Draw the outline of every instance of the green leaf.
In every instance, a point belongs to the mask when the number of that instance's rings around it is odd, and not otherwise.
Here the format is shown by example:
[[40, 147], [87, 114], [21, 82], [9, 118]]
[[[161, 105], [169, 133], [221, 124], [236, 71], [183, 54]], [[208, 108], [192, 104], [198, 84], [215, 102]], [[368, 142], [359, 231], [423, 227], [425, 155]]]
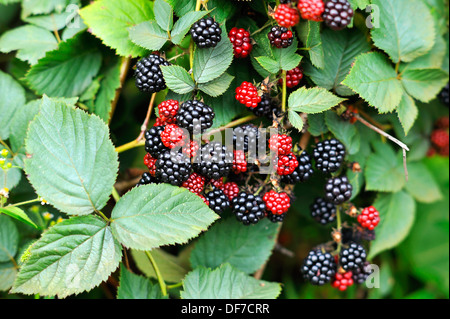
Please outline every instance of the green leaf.
[[325, 89], [316, 87], [312, 88], [301, 87], [301, 88], [290, 94], [288, 101], [289, 109], [298, 112], [303, 112], [309, 114], [321, 113], [328, 110], [337, 105], [345, 100], [345, 99], [336, 96], [330, 92]]
[[129, 39], [128, 28], [135, 26], [143, 22], [154, 19], [153, 6], [153, 2], [145, 0], [101, 0], [94, 2], [80, 10], [80, 14], [87, 26], [91, 29], [93, 34], [102, 40], [106, 45], [111, 47], [116, 50], [117, 54], [121, 56], [130, 56], [135, 57], [145, 55], [146, 50], [136, 45]]
[[0, 38], [0, 51], [4, 53], [8, 53], [12, 51], [17, 51], [16, 57], [23, 61], [27, 61], [32, 65], [36, 64], [39, 59], [44, 57], [46, 52], [57, 49], [58, 43], [53, 34], [49, 31], [40, 27], [30, 25], [26, 25], [5, 32]]
[[26, 17], [30, 15], [47, 14], [53, 12], [59, 13], [65, 10], [69, 4], [79, 4], [79, 0], [22, 0], [22, 9], [23, 7], [22, 17]]
[[406, 184], [406, 190], [414, 197], [416, 201], [423, 203], [432, 203], [442, 199], [443, 197], [438, 185], [431, 173], [423, 163], [418, 162], [414, 163], [408, 163], [409, 180]]
[[224, 73], [224, 74], [214, 80], [204, 84], [200, 84], [198, 88], [202, 91], [210, 96], [215, 97], [217, 97], [225, 93], [225, 92], [230, 86], [230, 85], [234, 79], [235, 78], [227, 73]]
[[10, 134], [10, 130], [11, 122], [15, 114], [21, 106], [25, 105], [25, 91], [19, 83], [17, 82], [9, 75], [0, 71], [0, 115], [1, 113], [0, 122], [0, 139], [7, 140]]
[[397, 78], [397, 74], [391, 64], [382, 53], [374, 52], [372, 53], [362, 54], [358, 56], [350, 73], [342, 83], [350, 88], [358, 94], [371, 105], [377, 108], [380, 113], [387, 113], [393, 111], [399, 105], [403, 95], [403, 89], [401, 83]]
[[243, 227], [237, 222], [235, 218], [229, 218], [224, 221], [216, 224], [198, 240], [191, 254], [191, 264], [194, 269], [200, 266], [211, 268], [215, 268], [223, 264], [228, 263], [235, 268], [245, 273], [250, 274], [257, 270], [267, 261], [270, 256], [275, 244], [277, 230], [278, 226], [266, 220], [254, 225], [247, 227]]
[[449, 77], [447, 73], [440, 69], [406, 69], [402, 74], [402, 82], [406, 90], [410, 95], [419, 100], [423, 102], [427, 103], [434, 99], [444, 87], [445, 87], [449, 80]]
[[103, 208], [110, 196], [118, 172], [118, 156], [110, 139], [108, 127], [101, 119], [95, 116], [91, 116], [79, 109], [72, 109], [63, 103], [48, 102], [42, 104], [40, 113], [29, 126], [26, 144], [27, 153], [31, 156], [25, 160], [25, 170], [30, 181], [37, 193], [58, 209], [69, 214], [84, 215]]
[[93, 112], [106, 122], [107, 124], [110, 118], [111, 104], [116, 96], [116, 90], [121, 87], [120, 75], [121, 63], [120, 59], [116, 59], [106, 70], [102, 72], [103, 77], [100, 81], [100, 87], [95, 100], [94, 104], [94, 108]]
[[178, 244], [186, 243], [190, 239], [197, 236], [216, 220], [219, 216], [209, 209], [199, 197], [185, 189], [165, 184], [158, 185], [145, 185], [133, 189], [122, 197], [113, 210], [111, 226], [116, 237], [125, 247], [141, 250], [149, 250], [163, 245]]
[[279, 64], [280, 69], [287, 71], [291, 70], [295, 68], [300, 64], [302, 57], [296, 53], [298, 45], [298, 42], [295, 36], [292, 45], [287, 48], [276, 48], [271, 46], [274, 58]]
[[[190, 269], [189, 265], [185, 265], [181, 260], [180, 256], [175, 256], [168, 253], [161, 249], [152, 249], [151, 252], [153, 258], [160, 269], [161, 275], [166, 282], [175, 283], [181, 282]], [[139, 270], [147, 277], [154, 278], [156, 279], [157, 277], [153, 267], [144, 251], [131, 250], [131, 254]]]
[[150, 20], [141, 23], [133, 27], [129, 27], [129, 36], [132, 42], [148, 50], [157, 50], [161, 49], [164, 44], [169, 40], [167, 32], [160, 28], [155, 20]]
[[23, 105], [19, 107], [12, 120], [12, 124], [11, 124], [14, 129], [11, 133], [10, 140], [12, 150], [16, 153], [20, 153], [25, 154], [25, 140], [28, 129], [29, 124], [39, 112], [42, 100], [35, 100]]
[[398, 192], [405, 186], [406, 182], [404, 172], [402, 159], [397, 155], [389, 145], [378, 142], [375, 144], [376, 152], [371, 154], [367, 160], [365, 172], [366, 182], [366, 191], [392, 192]]
[[300, 132], [302, 132], [304, 124], [304, 122], [300, 115], [295, 112], [296, 111], [289, 110], [288, 113], [288, 117], [291, 124]]
[[[376, 46], [388, 53], [395, 64], [400, 61], [409, 62], [429, 52], [433, 46], [436, 33], [433, 19], [427, 6], [421, 0], [373, 0], [371, 3], [379, 7], [380, 23], [378, 28], [373, 28], [371, 32], [372, 38]], [[407, 30], [407, 36], [404, 35]]]
[[38, 63], [32, 67], [26, 77], [29, 83], [31, 88], [35, 90], [41, 95], [45, 94], [49, 96], [66, 97], [72, 97], [81, 95], [89, 86], [101, 67], [102, 57], [99, 51], [91, 46], [88, 46], [89, 42], [87, 35], [83, 34], [61, 43], [57, 50], [48, 52], [44, 58], [40, 59]]
[[180, 17], [185, 15], [189, 12], [194, 11], [196, 3], [194, 1], [188, 0], [167, 0], [168, 3], [173, 7], [176, 14], [176, 15]]
[[172, 43], [179, 45], [182, 41], [190, 29], [193, 24], [207, 14], [207, 11], [191, 11], [184, 15], [179, 19], [175, 23], [171, 32], [171, 39]]
[[58, 31], [66, 27], [69, 21], [73, 21], [74, 14], [69, 10], [62, 13], [56, 13], [47, 15], [31, 16], [24, 19], [24, 21], [37, 26], [45, 29], [49, 31], [54, 31], [54, 30]]
[[69, 219], [57, 224], [45, 232], [41, 238], [31, 246], [30, 256], [23, 265], [12, 288], [12, 293], [37, 294], [44, 296], [57, 296], [61, 299], [73, 294], [78, 294], [85, 291], [89, 291], [107, 279], [118, 266], [122, 256], [120, 244], [114, 238], [109, 227], [106, 222], [94, 216], [82, 216]]
[[215, 48], [204, 48], [202, 49], [197, 47], [194, 53], [194, 57], [193, 72], [195, 81], [200, 84], [209, 82], [219, 77], [228, 69], [233, 59], [233, 47], [223, 26], [222, 29], [222, 39]]
[[173, 10], [172, 6], [165, 1], [163, 0], [155, 0], [154, 6], [154, 10], [155, 18], [158, 24], [163, 30], [167, 31], [167, 32], [171, 30], [173, 26]]
[[21, 179], [22, 175], [22, 173], [21, 169], [14, 167], [7, 170], [1, 170], [0, 168], [0, 184], [2, 188], [5, 187], [9, 189], [12, 189], [18, 185]]
[[370, 4], [370, 0], [349, 0], [353, 8], [362, 9], [360, 10], [365, 10], [367, 6], [371, 5]]
[[321, 23], [313, 21], [306, 21], [303, 20], [297, 25], [296, 29], [300, 39], [304, 45], [309, 55], [310, 60], [313, 65], [322, 70], [325, 66], [325, 57], [323, 48], [323, 44], [320, 32], [320, 27]]
[[261, 66], [270, 73], [275, 74], [277, 74], [281, 69], [279, 62], [269, 57], [265, 56], [259, 56], [261, 57], [257, 57], [256, 59]]
[[418, 115], [418, 109], [413, 98], [411, 98], [408, 94], [404, 93], [401, 101], [396, 111], [399, 119], [404, 131], [405, 135], [407, 135], [412, 127]]
[[4, 214], [9, 216], [21, 222], [33, 227], [37, 229], [38, 227], [28, 216], [23, 210], [17, 207], [3, 207], [5, 208], [0, 208], [0, 214]]
[[347, 151], [350, 155], [355, 154], [359, 151], [361, 143], [361, 136], [355, 126], [346, 121], [344, 121], [335, 113], [331, 111], [325, 112], [325, 121], [328, 128], [335, 136], [339, 140], [345, 145]]
[[16, 226], [10, 217], [4, 215], [0, 215], [0, 263], [13, 261], [18, 249], [19, 241], [19, 234], [18, 230]]
[[308, 129], [309, 133], [314, 136], [320, 136], [320, 135], [328, 133], [328, 128], [325, 121], [325, 117], [324, 113], [319, 113], [317, 114], [308, 114], [308, 120], [307, 118], [308, 125]]
[[134, 274], [129, 271], [122, 265], [120, 272], [120, 284], [117, 291], [117, 299], [167, 299], [168, 297], [163, 297], [160, 287], [156, 284], [154, 284], [148, 279], [144, 277]]
[[206, 268], [200, 267], [189, 273], [183, 281], [183, 290], [180, 295], [184, 299], [274, 299], [280, 294], [281, 288], [279, 284], [262, 281], [251, 277], [227, 264], [220, 266], [220, 268], [213, 270]]
[[377, 228], [377, 234], [376, 238], [372, 243], [368, 258], [372, 259], [381, 252], [395, 247], [403, 241], [409, 233], [414, 221], [415, 216], [416, 206], [414, 199], [408, 194], [403, 191], [390, 194], [380, 194], [379, 196], [373, 205], [380, 213], [380, 222]]
[[17, 273], [17, 269], [15, 265], [11, 262], [6, 262], [8, 263], [0, 263], [0, 291], [5, 291], [9, 290], [12, 286], [16, 277]]
[[435, 40], [435, 44], [431, 50], [426, 54], [420, 57], [409, 63], [402, 63], [400, 69], [403, 73], [407, 69], [431, 69], [442, 68], [447, 49], [448, 46], [442, 36], [437, 36]]
[[195, 84], [193, 80], [187, 71], [183, 67], [175, 65], [169, 66], [160, 66], [167, 86], [173, 91], [180, 94], [184, 94], [192, 92], [195, 88]]
[[322, 34], [324, 54], [326, 58], [322, 69], [316, 68], [309, 62], [305, 64], [304, 68], [307, 75], [311, 77], [315, 84], [328, 90], [332, 90], [338, 94], [344, 96], [349, 96], [355, 93], [341, 83], [348, 74], [356, 57], [362, 53], [370, 52], [370, 47], [363, 33], [355, 30], [344, 30], [340, 32], [335, 32], [331, 30], [327, 29]]

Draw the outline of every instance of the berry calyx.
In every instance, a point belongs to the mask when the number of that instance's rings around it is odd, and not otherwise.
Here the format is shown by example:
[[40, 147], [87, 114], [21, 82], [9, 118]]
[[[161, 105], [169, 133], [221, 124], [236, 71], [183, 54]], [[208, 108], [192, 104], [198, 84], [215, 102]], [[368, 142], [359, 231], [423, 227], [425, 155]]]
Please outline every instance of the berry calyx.
[[221, 37], [222, 31], [218, 23], [211, 17], [206, 17], [208, 18], [203, 18], [194, 23], [190, 29], [190, 33], [194, 42], [196, 43], [199, 48], [206, 48], [215, 47], [221, 41]]
[[[293, 69], [286, 72], [286, 86], [289, 88], [294, 88], [298, 86], [303, 78], [304, 74], [303, 75], [303, 70], [301, 67], [297, 67]], [[282, 78], [278, 81], [279, 85], [283, 85], [283, 80]]]
[[242, 28], [233, 27], [230, 31], [229, 34], [229, 38], [233, 46], [234, 54], [235, 58], [246, 58], [251, 52], [253, 47], [251, 43], [250, 37], [250, 33], [244, 29]]
[[269, 149], [279, 155], [285, 155], [289, 154], [292, 150], [292, 138], [289, 136], [285, 134], [275, 134], [277, 135], [272, 135], [269, 140]]
[[294, 38], [292, 31], [285, 27], [279, 26], [274, 26], [274, 28], [273, 26], [268, 34], [268, 38], [270, 41], [271, 45], [276, 47], [279, 48], [286, 48], [293, 44], [293, 36]]
[[257, 88], [251, 83], [245, 81], [236, 89], [235, 94], [236, 92], [235, 98], [242, 104], [251, 109], [256, 108], [261, 101], [261, 97], [258, 94]]
[[277, 191], [272, 190], [264, 194], [263, 199], [266, 205], [268, 211], [275, 215], [281, 215], [285, 213], [289, 210], [290, 206], [290, 199], [287, 193], [284, 192], [280, 193], [275, 192]]
[[162, 102], [158, 107], [158, 111], [159, 117], [161, 121], [167, 124], [172, 124], [176, 123], [176, 116], [178, 112], [179, 108], [179, 102], [175, 100], [169, 100]]
[[371, 206], [370, 207], [364, 208], [360, 215], [358, 215], [357, 219], [361, 226], [370, 230], [372, 230], [379, 224], [380, 220], [379, 212], [377, 211], [375, 207]]
[[299, 19], [300, 19], [299, 13], [297, 9], [287, 4], [280, 4], [276, 9], [274, 15], [275, 20], [277, 21], [280, 26], [287, 27], [287, 28], [292, 27], [299, 23]]
[[322, 17], [326, 25], [332, 29], [336, 31], [341, 30], [348, 26], [353, 18], [354, 12], [348, 0], [328, 0], [325, 4], [325, 8]]
[[323, 11], [324, 13], [325, 6], [324, 2], [321, 0], [299, 0], [298, 3], [298, 9], [300, 12], [302, 18], [306, 20], [310, 20], [319, 22], [324, 20], [322, 18]]
[[334, 278], [332, 284], [333, 287], [338, 289], [341, 291], [345, 291], [349, 287], [353, 285], [354, 284], [353, 277], [353, 273], [351, 271], [340, 274], [342, 273], [337, 273]]
[[150, 54], [150, 55], [142, 59], [136, 64], [135, 77], [135, 82], [136, 86], [140, 91], [145, 92], [155, 93], [165, 89], [166, 85], [164, 79], [160, 66], [167, 66], [171, 64], [163, 58], [159, 56], [154, 54]]
[[161, 139], [164, 145], [169, 148], [171, 149], [178, 146], [182, 146], [185, 145], [187, 137], [185, 131], [175, 124], [168, 124], [167, 126], [166, 124], [164, 131], [161, 132]]

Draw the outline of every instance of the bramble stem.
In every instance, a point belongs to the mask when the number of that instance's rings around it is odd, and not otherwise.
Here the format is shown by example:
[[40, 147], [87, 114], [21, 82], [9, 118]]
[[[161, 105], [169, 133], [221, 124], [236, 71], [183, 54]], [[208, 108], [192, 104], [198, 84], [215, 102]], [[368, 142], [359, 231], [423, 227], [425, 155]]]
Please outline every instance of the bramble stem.
[[167, 296], [167, 288], [159, 269], [153, 257], [149, 251], [145, 251], [146, 254], [150, 262], [151, 263], [156, 275], [162, 292], [163, 296]]
[[287, 94], [287, 86], [286, 77], [287, 73], [284, 69], [282, 72], [282, 78], [283, 82], [282, 89], [282, 111], [283, 113], [286, 112], [286, 108]]
[[[341, 232], [342, 226], [342, 221], [341, 217], [340, 206], [336, 206], [336, 213], [337, 225], [337, 229], [340, 233]], [[337, 246], [336, 254], [339, 254], [341, 250], [342, 244], [342, 239], [339, 243], [338, 241], [338, 248]]]
[[139, 135], [136, 139], [136, 142], [139, 142], [144, 139], [143, 138], [146, 130], [147, 130], [148, 124], [153, 110], [154, 102], [156, 97], [156, 93], [153, 93], [149, 104], [147, 112], [146, 117], [141, 127], [141, 131]]
[[206, 140], [209, 136], [214, 134], [225, 130], [228, 128], [232, 128], [256, 119], [259, 118], [255, 115], [250, 115], [245, 117], [244, 117], [231, 122], [226, 125], [216, 129], [214, 129], [204, 134], [205, 135], [201, 138], [204, 140]]
[[145, 145], [145, 141], [140, 141], [134, 140], [126, 144], [120, 146], [115, 149], [119, 154], [121, 153], [137, 147], [143, 146]]
[[120, 200], [120, 196], [118, 192], [114, 186], [112, 189], [112, 195], [115, 201], [118, 202]]
[[111, 104], [111, 109], [109, 115], [109, 123], [111, 123], [112, 118], [114, 114], [118, 101], [128, 73], [131, 61], [131, 57], [123, 57], [122, 60], [120, 68], [120, 85], [118, 89], [116, 91], [114, 99]]
[[9, 205], [5, 208], [12, 207], [16, 207], [25, 205], [41, 201], [41, 200], [42, 199], [38, 198], [36, 199], [35, 199], [27, 201], [17, 203], [15, 204]]

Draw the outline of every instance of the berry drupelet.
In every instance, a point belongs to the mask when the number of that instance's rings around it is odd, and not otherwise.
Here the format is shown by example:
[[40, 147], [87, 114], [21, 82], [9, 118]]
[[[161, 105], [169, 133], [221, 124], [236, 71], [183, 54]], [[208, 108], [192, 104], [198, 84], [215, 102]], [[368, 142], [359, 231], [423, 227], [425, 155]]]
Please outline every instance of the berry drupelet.
[[199, 48], [208, 48], [215, 47], [221, 41], [221, 37], [222, 31], [218, 23], [211, 17], [203, 18], [193, 24], [190, 30], [190, 33], [194, 42], [196, 43]]
[[277, 21], [280, 26], [285, 27], [287, 28], [292, 27], [299, 23], [300, 18], [298, 10], [288, 4], [280, 4], [276, 9], [274, 15], [275, 20]]
[[325, 7], [323, 0], [299, 0], [298, 3], [298, 8], [303, 19], [308, 20], [316, 21], [318, 22], [323, 21], [322, 17]]
[[360, 215], [358, 215], [357, 219], [361, 226], [370, 230], [374, 230], [377, 225], [379, 224], [380, 220], [379, 212], [377, 211], [375, 207], [371, 206], [370, 207], [364, 208]]
[[189, 177], [182, 185], [182, 187], [187, 189], [193, 193], [197, 194], [198, 195], [203, 191], [205, 184], [205, 177], [202, 176], [194, 172], [189, 176]]
[[244, 81], [238, 88], [237, 86], [235, 93], [236, 93], [235, 98], [242, 104], [251, 109], [256, 108], [261, 101], [261, 97], [258, 94], [257, 88], [251, 83], [249, 82]]
[[275, 192], [277, 191], [272, 190], [264, 194], [263, 199], [267, 209], [269, 212], [275, 215], [281, 215], [285, 213], [289, 210], [290, 206], [290, 199], [287, 193], [284, 192], [280, 193]]
[[168, 124], [172, 124], [176, 123], [176, 116], [178, 112], [179, 108], [179, 102], [175, 100], [169, 100], [162, 102], [158, 107], [158, 114], [161, 121]]
[[230, 205], [229, 199], [224, 192], [220, 189], [214, 188], [214, 189], [206, 194], [205, 197], [208, 202], [209, 207], [216, 213], [219, 214], [223, 213]]
[[[286, 72], [286, 86], [289, 88], [294, 88], [298, 86], [299, 86], [300, 82], [303, 78], [304, 74], [303, 75], [303, 70], [301, 67], [297, 67], [293, 69]], [[283, 85], [283, 80], [281, 77], [278, 81], [279, 85]]]
[[154, 54], [150, 54], [149, 56], [142, 59], [136, 64], [135, 76], [135, 80], [136, 86], [140, 91], [145, 92], [155, 93], [165, 89], [166, 86], [160, 66], [169, 66], [171, 64], [159, 56]]
[[299, 163], [296, 156], [293, 152], [290, 152], [285, 155], [279, 155], [275, 167], [277, 171], [277, 174], [281, 176], [288, 175], [292, 174], [299, 165]]
[[140, 180], [139, 181], [136, 186], [149, 185], [147, 184], [159, 183], [159, 180], [150, 174], [151, 173], [145, 172], [142, 176]]
[[448, 107], [449, 107], [450, 97], [449, 87], [449, 83], [447, 83], [447, 84], [444, 88], [440, 93], [439, 96], [439, 100], [440, 98], [441, 103]]

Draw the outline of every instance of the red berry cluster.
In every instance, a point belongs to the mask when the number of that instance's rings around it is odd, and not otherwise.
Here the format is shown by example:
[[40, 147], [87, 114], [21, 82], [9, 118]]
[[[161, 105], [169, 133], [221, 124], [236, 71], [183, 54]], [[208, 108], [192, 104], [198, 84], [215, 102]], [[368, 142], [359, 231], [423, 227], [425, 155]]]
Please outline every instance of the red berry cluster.
[[299, 13], [297, 9], [288, 4], [280, 4], [276, 9], [274, 15], [275, 20], [277, 21], [279, 25], [288, 28], [292, 27], [299, 23], [299, 19], [300, 19]]
[[162, 102], [158, 107], [159, 116], [159, 120], [163, 123], [171, 124], [176, 123], [176, 116], [178, 112], [179, 108], [179, 102], [175, 100], [169, 100]]
[[379, 224], [380, 220], [379, 212], [377, 211], [375, 207], [371, 206], [370, 207], [364, 208], [360, 215], [358, 215], [357, 219], [361, 226], [370, 230], [374, 230], [377, 225]]
[[171, 149], [178, 146], [182, 146], [185, 145], [187, 137], [184, 130], [179, 127], [175, 124], [167, 124], [164, 130], [161, 134], [161, 139], [164, 145], [169, 148]]
[[292, 149], [292, 138], [289, 136], [285, 134], [277, 134], [272, 136], [271, 136], [269, 140], [269, 149], [280, 155], [286, 155], [290, 153]]
[[244, 29], [242, 28], [233, 27], [230, 31], [229, 34], [229, 38], [233, 46], [234, 54], [235, 58], [246, 58], [251, 52], [253, 47], [250, 38], [250, 33]]
[[[289, 88], [294, 88], [298, 86], [299, 86], [300, 82], [303, 78], [304, 74], [303, 75], [303, 70], [300, 66], [286, 72], [286, 86]], [[279, 79], [279, 85], [283, 85], [283, 79]]]
[[353, 277], [353, 273], [350, 271], [343, 273], [337, 273], [334, 278], [332, 284], [333, 287], [338, 289], [341, 291], [345, 291], [349, 287], [353, 285], [354, 284]]
[[324, 12], [325, 8], [325, 3], [321, 0], [299, 0], [298, 3], [298, 9], [300, 12], [302, 18], [306, 20], [310, 20], [319, 22], [323, 21], [322, 16]]
[[256, 108], [261, 101], [261, 98], [258, 94], [258, 90], [257, 89], [252, 83], [244, 81], [237, 89], [236, 87], [236, 93], [235, 98], [242, 104], [251, 109]]
[[149, 171], [152, 176], [155, 176], [156, 171], [156, 167], [155, 164], [157, 160], [158, 159], [153, 158], [149, 153], [147, 153], [144, 158], [144, 165], [148, 167]]
[[204, 188], [206, 178], [194, 172], [189, 176], [189, 179], [182, 184], [182, 187], [186, 188], [193, 193], [200, 195]]
[[247, 171], [247, 163], [244, 151], [242, 150], [236, 150], [234, 151], [233, 166], [233, 171], [235, 174], [244, 173]]
[[268, 211], [269, 211], [273, 214], [278, 215], [286, 214], [290, 207], [290, 198], [287, 193], [284, 192], [280, 193], [275, 192], [277, 191], [272, 190], [268, 192], [263, 196], [263, 199], [266, 205]]
[[428, 152], [428, 156], [430, 157], [436, 154], [445, 157], [449, 157], [449, 117], [442, 117], [435, 123], [435, 127], [430, 137], [431, 142], [431, 146]]

